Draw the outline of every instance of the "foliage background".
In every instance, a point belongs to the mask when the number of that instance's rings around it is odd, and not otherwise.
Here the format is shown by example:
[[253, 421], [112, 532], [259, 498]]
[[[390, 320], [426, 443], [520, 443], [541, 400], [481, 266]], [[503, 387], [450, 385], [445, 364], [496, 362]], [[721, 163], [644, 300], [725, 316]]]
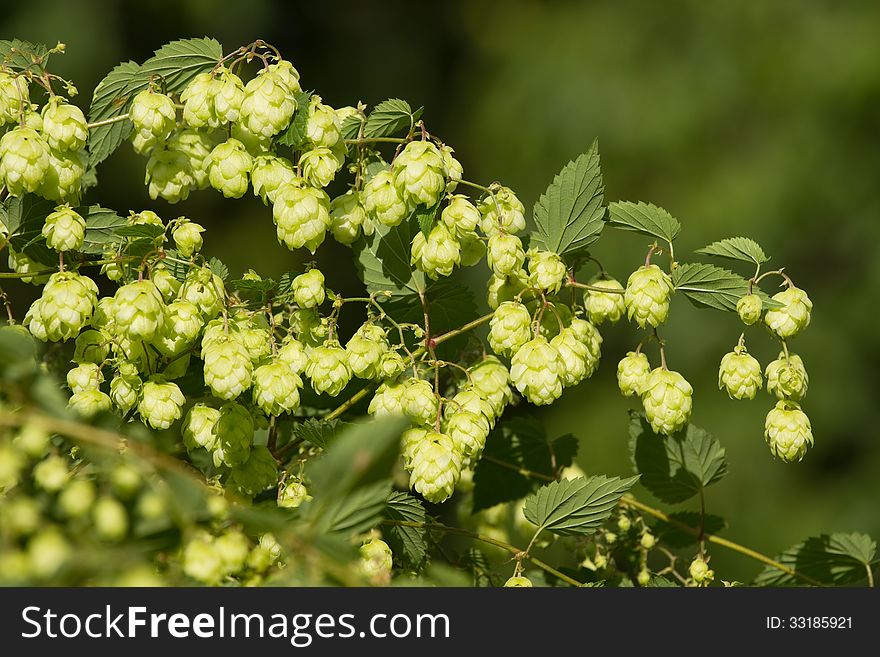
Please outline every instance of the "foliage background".
[[[262, 0], [234, 3], [197, 0], [114, 2], [107, 0], [34, 0], [2, 6], [0, 35], [50, 43], [67, 42], [67, 54], [52, 61], [58, 73], [76, 81], [84, 107], [96, 83], [120, 60], [145, 60], [157, 46], [175, 38], [209, 35], [218, 38], [227, 50], [261, 37], [278, 46], [300, 71], [305, 88], [315, 88], [333, 107], [398, 96], [425, 107], [428, 128], [455, 147], [469, 179], [507, 183], [529, 207], [563, 164], [599, 137], [608, 200], [649, 200], [670, 210], [685, 225], [678, 258], [718, 238], [742, 233], [756, 239], [814, 299], [813, 325], [793, 346], [804, 355], [812, 379], [805, 407], [812, 420], [817, 446], [799, 466], [773, 462], [762, 439], [763, 416], [773, 403], [766, 395], [751, 403], [732, 403], [716, 386], [717, 361], [736, 341], [740, 330], [734, 315], [696, 310], [680, 299], [666, 331], [671, 366], [683, 372], [696, 387], [694, 422], [712, 431], [729, 451], [730, 475], [708, 493], [708, 509], [734, 522], [728, 534], [771, 555], [814, 533], [857, 530], [880, 535], [880, 442], [877, 407], [879, 339], [873, 315], [880, 300], [880, 263], [873, 246], [880, 237], [880, 147], [880, 41], [876, 37], [880, 4], [866, 0], [703, 1], [699, 0], [586, 2], [494, 0], [305, 3]], [[122, 211], [152, 207], [168, 220], [183, 213], [210, 228], [204, 253], [222, 258], [234, 273], [252, 267], [269, 276], [291, 269], [291, 253], [276, 244], [270, 212], [252, 197], [227, 203], [217, 194], [196, 194], [178, 207], [150, 201], [142, 182], [145, 161], [124, 146], [99, 169], [101, 184], [90, 200]], [[614, 384], [614, 364], [635, 342], [634, 331], [620, 327], [607, 331], [601, 371], [540, 414], [550, 434], [576, 433], [582, 440], [579, 462], [588, 473], [629, 474], [626, 407]], [[645, 249], [639, 237], [607, 231], [596, 253], [619, 279], [638, 265]], [[331, 287], [344, 291], [357, 286], [349, 250], [329, 250], [320, 257]], [[717, 549], [712, 564], [724, 578], [751, 579], [759, 566]], [[20, 317], [35, 293], [35, 287], [8, 285]], [[770, 342], [755, 333], [749, 345], [763, 362], [773, 358]]]

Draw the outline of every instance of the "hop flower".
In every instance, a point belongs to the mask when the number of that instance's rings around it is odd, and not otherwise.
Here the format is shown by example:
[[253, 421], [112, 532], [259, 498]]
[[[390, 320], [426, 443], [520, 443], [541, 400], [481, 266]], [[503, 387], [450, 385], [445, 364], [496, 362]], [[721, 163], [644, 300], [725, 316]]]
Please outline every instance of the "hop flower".
[[71, 368], [66, 375], [66, 380], [69, 388], [74, 393], [91, 388], [99, 388], [100, 384], [105, 380], [99, 366], [92, 363], [84, 363]]
[[411, 463], [412, 469], [410, 480], [410, 487], [418, 492], [428, 501], [436, 504], [444, 501], [452, 495], [456, 484], [460, 479], [462, 466], [461, 457], [452, 441], [447, 435], [430, 431], [424, 436], [421, 447], [413, 454]]
[[198, 269], [192, 269], [187, 273], [186, 278], [179, 291], [179, 299], [191, 302], [199, 309], [205, 319], [213, 318], [219, 313], [225, 301], [225, 291], [222, 279], [218, 276], [206, 265]]
[[88, 159], [85, 151], [77, 151], [61, 152], [49, 150], [49, 165], [37, 193], [45, 198], [55, 201], [68, 201], [74, 203], [78, 203], [81, 195], [81, 181], [86, 169]]
[[333, 199], [330, 204], [330, 229], [335, 239], [342, 244], [352, 244], [360, 235], [362, 229], [367, 236], [373, 233], [373, 225], [366, 212], [362, 203], [360, 193], [350, 191]]
[[298, 374], [304, 371], [308, 361], [303, 345], [293, 337], [288, 336], [284, 340], [277, 353], [278, 360], [285, 363], [292, 371]]
[[782, 400], [788, 400], [801, 401], [807, 393], [809, 379], [801, 357], [795, 354], [786, 355], [783, 351], [777, 359], [768, 364], [765, 372], [767, 379], [767, 391]]
[[457, 237], [462, 238], [473, 235], [480, 221], [480, 214], [477, 208], [463, 195], [454, 195], [449, 197], [449, 201], [441, 214], [441, 220]]
[[655, 433], [670, 435], [682, 429], [688, 422], [692, 406], [692, 386], [678, 372], [657, 368], [650, 373], [645, 381], [641, 394], [646, 416]]
[[73, 360], [78, 363], [102, 363], [109, 353], [110, 347], [110, 338], [101, 330], [90, 329], [84, 331], [78, 335], [75, 341], [75, 351]]
[[522, 268], [525, 257], [521, 241], [517, 236], [503, 232], [497, 231], [489, 237], [487, 251], [487, 261], [489, 266], [498, 277], [507, 277], [515, 273]]
[[293, 291], [294, 299], [299, 306], [303, 308], [313, 308], [321, 305], [325, 300], [324, 275], [320, 270], [314, 268], [304, 273], [295, 277], [291, 285]]
[[725, 389], [731, 399], [753, 399], [757, 391], [762, 385], [761, 365], [754, 357], [747, 353], [744, 347], [738, 345], [733, 351], [724, 355], [720, 364], [718, 384], [720, 389]]
[[126, 362], [120, 362], [117, 373], [110, 382], [110, 397], [113, 403], [122, 411], [127, 412], [136, 405], [141, 394], [142, 388], [142, 382], [137, 373], [137, 369], [132, 363]]
[[772, 300], [782, 304], [782, 308], [768, 310], [765, 315], [765, 322], [769, 329], [782, 339], [792, 338], [809, 325], [813, 304], [804, 290], [792, 285], [785, 290], [773, 295]]
[[525, 290], [527, 283], [524, 273], [520, 271], [511, 276], [500, 276], [493, 274], [487, 286], [487, 304], [490, 308], [495, 309], [503, 302], [513, 300]]
[[371, 536], [360, 548], [360, 557], [359, 569], [362, 575], [375, 586], [382, 586], [390, 583], [393, 560], [392, 551], [386, 543], [380, 539]]
[[802, 460], [808, 449], [812, 446], [814, 442], [810, 420], [797, 402], [782, 400], [768, 413], [765, 424], [765, 439], [769, 446], [772, 454], [788, 463]]
[[314, 94], [310, 100], [305, 130], [308, 141], [317, 146], [332, 147], [338, 142], [341, 136], [341, 125], [336, 113], [332, 108], [322, 103], [322, 98]]
[[282, 186], [288, 183], [293, 183], [297, 178], [292, 164], [286, 158], [268, 155], [262, 155], [254, 158], [251, 174], [251, 181], [255, 195], [260, 196], [264, 203], [274, 203], [277, 191]]
[[113, 320], [118, 331], [126, 337], [132, 340], [152, 341], [163, 328], [166, 318], [166, 311], [163, 299], [155, 284], [149, 280], [141, 280], [120, 287], [115, 293], [113, 307], [114, 313]]
[[584, 363], [586, 371], [586, 377], [590, 377], [597, 370], [601, 356], [601, 347], [603, 339], [596, 326], [589, 322], [580, 318], [573, 318], [570, 322], [570, 329], [577, 338], [587, 349], [584, 359]]
[[167, 429], [182, 416], [182, 408], [186, 401], [184, 395], [176, 384], [172, 382], [166, 382], [157, 377], [153, 377], [143, 384], [141, 399], [138, 407], [138, 411], [142, 419], [154, 429]]
[[355, 333], [346, 345], [346, 355], [349, 366], [354, 376], [364, 379], [371, 379], [376, 377], [379, 364], [384, 354], [388, 351], [389, 347], [384, 329], [377, 325], [368, 323], [361, 326]]
[[242, 343], [232, 337], [224, 336], [207, 345], [203, 345], [202, 354], [204, 361], [204, 377], [205, 383], [214, 395], [221, 399], [228, 400], [235, 399], [251, 386], [253, 371], [252, 362], [246, 349]]
[[192, 406], [184, 419], [181, 429], [185, 447], [191, 451], [201, 447], [210, 451], [214, 449], [217, 439], [215, 428], [220, 416], [220, 410], [199, 403]]
[[512, 576], [505, 582], [504, 587], [532, 587], [533, 585], [531, 581], [527, 577], [521, 576]]
[[137, 153], [145, 154], [157, 145], [165, 141], [172, 133], [176, 124], [176, 111], [172, 99], [164, 94], [155, 92], [148, 88], [138, 93], [132, 101], [129, 115], [135, 129], [133, 144]]
[[174, 276], [170, 270], [163, 264], [159, 264], [153, 268], [151, 275], [151, 279], [160, 293], [164, 301], [168, 301], [174, 298], [179, 290], [181, 283]]
[[395, 185], [404, 199], [411, 205], [423, 204], [428, 207], [433, 207], [439, 200], [445, 189], [445, 168], [442, 156], [437, 147], [430, 141], [410, 141], [392, 162], [392, 172]]
[[218, 82], [211, 72], [197, 74], [181, 93], [181, 100], [184, 104], [183, 113], [183, 121], [192, 128], [219, 127], [220, 122], [215, 113], [213, 99], [218, 89]]
[[296, 100], [285, 82], [290, 77], [280, 73], [279, 69], [271, 70], [267, 68], [263, 70], [245, 85], [245, 95], [241, 105], [240, 124], [251, 133], [266, 138], [271, 137], [287, 127], [296, 109]]
[[39, 340], [55, 342], [75, 337], [90, 320], [94, 311], [97, 298], [97, 286], [90, 278], [68, 271], [52, 274], [43, 289], [41, 297], [34, 302], [25, 317], [24, 323]]
[[212, 98], [212, 108], [213, 114], [219, 124], [230, 123], [238, 121], [245, 95], [245, 86], [238, 76], [224, 67], [219, 70], [212, 86], [214, 92]]
[[102, 540], [114, 542], [123, 539], [127, 533], [129, 526], [128, 515], [123, 505], [113, 497], [105, 496], [97, 500], [92, 510], [92, 516], [96, 535]]
[[590, 320], [593, 324], [599, 325], [606, 321], [616, 323], [626, 311], [626, 305], [624, 299], [624, 288], [616, 279], [603, 277], [593, 280], [590, 285], [596, 288], [601, 288], [609, 291], [605, 292], [594, 289], [588, 289], [584, 294], [584, 305]]
[[217, 437], [213, 450], [213, 459], [216, 466], [223, 464], [234, 469], [246, 461], [250, 453], [255, 429], [254, 418], [244, 406], [235, 402], [228, 402], [220, 408], [220, 414], [214, 427], [214, 432]]
[[197, 183], [191, 167], [189, 158], [182, 152], [169, 148], [166, 144], [152, 150], [146, 166], [145, 184], [147, 184], [150, 197], [154, 200], [160, 197], [170, 203], [174, 203], [187, 198], [192, 187]]
[[26, 192], [32, 193], [38, 191], [49, 169], [49, 147], [41, 136], [32, 128], [22, 127], [10, 130], [0, 137], [0, 180], [7, 188], [10, 195], [19, 196]]
[[300, 165], [303, 173], [303, 177], [309, 186], [322, 188], [327, 186], [335, 177], [336, 173], [340, 167], [340, 163], [329, 148], [321, 146], [305, 152], [300, 159]]
[[102, 412], [107, 412], [111, 410], [112, 406], [112, 401], [109, 396], [96, 388], [88, 388], [74, 393], [68, 401], [67, 408], [82, 417], [88, 419]]
[[668, 275], [655, 265], [647, 265], [640, 268], [630, 275], [624, 295], [624, 301], [626, 306], [629, 319], [635, 321], [642, 329], [647, 326], [656, 327], [663, 323], [668, 316], [670, 296], [673, 290], [672, 282]]
[[416, 453], [425, 443], [425, 437], [429, 434], [429, 429], [424, 427], [412, 427], [401, 434], [401, 455], [405, 469], [412, 470], [412, 462]]
[[288, 508], [298, 508], [302, 503], [312, 499], [312, 498], [302, 480], [297, 477], [290, 477], [279, 489], [277, 503], [279, 507]]
[[228, 484], [235, 492], [248, 497], [254, 497], [277, 483], [278, 475], [278, 468], [275, 458], [266, 446], [260, 445], [252, 448], [249, 456], [245, 463], [234, 469], [229, 476]]
[[463, 175], [463, 168], [460, 162], [453, 156], [454, 150], [450, 147], [444, 144], [440, 149], [446, 173], [447, 181], [446, 191], [449, 193], [453, 192], [456, 188]]
[[579, 339], [572, 328], [566, 327], [550, 340], [549, 346], [558, 353], [562, 367], [559, 374], [561, 378], [563, 386], [575, 386], [593, 372], [587, 370], [587, 360], [589, 356], [587, 345]]
[[18, 121], [22, 104], [29, 105], [29, 93], [28, 84], [25, 77], [13, 75], [5, 69], [0, 69], [0, 125]]
[[523, 205], [511, 189], [502, 186], [496, 189], [493, 194], [486, 195], [478, 205], [481, 216], [481, 229], [486, 235], [490, 236], [498, 232], [518, 233], [524, 230], [526, 226], [524, 213], [525, 209]]
[[253, 396], [254, 404], [260, 408], [266, 415], [275, 416], [295, 410], [299, 405], [300, 400], [299, 389], [302, 385], [302, 381], [297, 373], [291, 370], [290, 366], [280, 360], [275, 361], [262, 365], [255, 370], [253, 376]]
[[550, 251], [534, 250], [530, 253], [529, 263], [530, 283], [534, 287], [554, 293], [558, 292], [566, 275], [566, 266], [558, 255]]
[[457, 410], [447, 406], [445, 433], [451, 440], [459, 452], [464, 458], [466, 463], [475, 463], [481, 455], [490, 431], [489, 421], [482, 415], [465, 410]]
[[512, 398], [512, 393], [509, 385], [511, 374], [507, 369], [497, 358], [490, 356], [485, 358], [470, 370], [470, 378], [473, 388], [492, 405], [494, 415], [499, 418], [505, 406]]
[[171, 136], [166, 143], [166, 148], [185, 157], [189, 167], [189, 171], [194, 181], [193, 186], [198, 189], [206, 189], [209, 185], [209, 169], [210, 155], [218, 142], [215, 137], [207, 133], [190, 129], [182, 129]]
[[46, 238], [47, 245], [51, 248], [62, 252], [79, 250], [82, 246], [84, 239], [86, 226], [84, 218], [68, 205], [58, 207], [47, 216], [41, 231], [42, 236]]
[[227, 198], [240, 198], [248, 189], [248, 177], [254, 161], [241, 141], [231, 138], [217, 146], [212, 150], [209, 161], [209, 181], [212, 187], [223, 194]]
[[291, 250], [306, 247], [313, 253], [324, 240], [327, 229], [330, 225], [329, 208], [329, 196], [322, 190], [290, 183], [280, 187], [276, 194], [276, 199], [273, 205], [273, 218], [275, 222], [279, 241], [284, 243]]
[[185, 219], [176, 225], [172, 232], [172, 236], [178, 251], [183, 257], [188, 258], [201, 249], [203, 244], [203, 239], [201, 233], [206, 230], [199, 224]]
[[57, 151], [78, 151], [84, 147], [88, 138], [88, 124], [83, 113], [77, 106], [64, 102], [60, 96], [54, 96], [48, 100], [42, 111], [42, 134], [50, 148]]
[[396, 351], [386, 351], [381, 357], [376, 367], [376, 371], [375, 375], [377, 378], [392, 379], [398, 376], [404, 371], [406, 364], [400, 353]]
[[403, 384], [383, 383], [379, 387], [371, 400], [368, 409], [368, 413], [376, 417], [400, 416], [404, 414], [403, 399], [403, 394], [405, 389]]
[[763, 303], [760, 296], [753, 294], [743, 296], [739, 299], [736, 306], [737, 312], [741, 320], [747, 325], [751, 325], [755, 323], [760, 319], [763, 309]]
[[181, 561], [183, 572], [189, 577], [200, 582], [210, 585], [217, 585], [227, 573], [222, 558], [211, 537], [206, 534], [190, 540], [185, 546], [181, 555]]
[[64, 515], [69, 518], [79, 518], [85, 516], [92, 508], [95, 502], [96, 494], [95, 486], [92, 481], [85, 479], [76, 479], [67, 483], [60, 492], [58, 498], [58, 505]]
[[456, 265], [460, 264], [460, 245], [453, 235], [443, 223], [434, 226], [426, 239], [422, 232], [416, 233], [412, 243], [412, 254], [411, 261], [431, 278], [436, 279], [440, 276], [449, 276]]
[[401, 401], [404, 413], [415, 423], [419, 425], [430, 425], [436, 420], [438, 413], [438, 400], [431, 383], [422, 379], [412, 378], [405, 381]]
[[710, 569], [707, 562], [704, 559], [697, 557], [690, 563], [688, 571], [691, 579], [698, 586], [707, 586], [714, 580], [714, 571]]
[[342, 391], [348, 383], [351, 377], [351, 372], [347, 363], [345, 350], [336, 343], [327, 343], [311, 351], [305, 372], [311, 381], [313, 389], [318, 393], [326, 393], [334, 397]]
[[512, 356], [510, 376], [515, 386], [523, 396], [536, 405], [544, 405], [552, 403], [562, 394], [563, 383], [562, 378], [566, 370], [565, 362], [563, 363], [557, 350], [552, 347], [544, 337], [538, 336], [525, 344]]
[[390, 170], [382, 170], [366, 182], [363, 193], [364, 207], [368, 214], [381, 224], [391, 227], [398, 225], [410, 214], [410, 208], [394, 184], [393, 176]]
[[490, 428], [494, 427], [496, 415], [492, 404], [488, 401], [473, 387], [467, 387], [456, 393], [449, 403], [450, 412], [456, 411], [467, 412], [484, 417], [489, 424]]
[[275, 76], [279, 81], [287, 87], [292, 95], [301, 91], [300, 82], [300, 76], [298, 72], [290, 62], [286, 60], [278, 60], [277, 62], [268, 66], [268, 72]]
[[513, 301], [507, 301], [500, 304], [493, 313], [488, 338], [489, 343], [495, 353], [502, 355], [509, 356], [520, 349], [531, 337], [531, 317], [529, 312], [523, 304]]

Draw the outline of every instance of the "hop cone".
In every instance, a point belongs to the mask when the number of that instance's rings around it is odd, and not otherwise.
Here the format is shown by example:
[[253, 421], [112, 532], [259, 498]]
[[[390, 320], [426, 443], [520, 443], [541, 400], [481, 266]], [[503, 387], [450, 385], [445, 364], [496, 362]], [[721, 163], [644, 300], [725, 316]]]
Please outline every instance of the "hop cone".
[[688, 422], [692, 406], [692, 387], [680, 373], [656, 367], [648, 376], [641, 394], [646, 416], [655, 433], [670, 435], [682, 429]]
[[772, 454], [786, 462], [800, 461], [814, 442], [810, 420], [802, 410], [799, 404], [794, 401], [778, 401], [774, 408], [768, 413], [765, 424], [765, 439], [769, 446]]
[[546, 405], [551, 403], [561, 396], [563, 387], [563, 377], [566, 367], [562, 361], [557, 350], [552, 347], [544, 337], [538, 336], [527, 343], [516, 352], [511, 361], [510, 377], [518, 391], [531, 402], [537, 405]]
[[441, 503], [451, 496], [460, 477], [462, 464], [461, 457], [452, 441], [447, 435], [430, 431], [423, 439], [423, 444], [413, 455], [411, 463], [412, 468], [410, 480], [410, 487], [418, 492], [428, 501], [434, 503]]
[[782, 400], [787, 400], [801, 401], [807, 393], [809, 379], [801, 357], [795, 354], [787, 355], [783, 351], [777, 359], [768, 364], [765, 372], [767, 379], [767, 390]]
[[625, 303], [629, 319], [635, 321], [642, 329], [647, 326], [656, 327], [663, 323], [668, 315], [670, 297], [673, 290], [672, 282], [668, 275], [655, 264], [641, 267], [630, 275], [624, 295]]
[[509, 356], [520, 349], [531, 337], [531, 315], [523, 304], [513, 301], [508, 301], [500, 304], [493, 313], [488, 338], [489, 343], [495, 353], [502, 355]]
[[336, 396], [345, 388], [351, 377], [351, 373], [347, 363], [345, 350], [336, 343], [329, 343], [311, 350], [305, 372], [311, 381], [313, 389], [318, 393], [326, 393], [332, 396]]
[[593, 324], [599, 325], [607, 321], [615, 323], [622, 317], [626, 310], [626, 305], [624, 299], [624, 288], [618, 281], [612, 278], [597, 278], [589, 284], [594, 287], [610, 290], [606, 292], [591, 289], [584, 292], [584, 305], [590, 320]]
[[761, 365], [755, 358], [746, 352], [744, 348], [737, 346], [735, 350], [726, 354], [721, 360], [719, 372], [719, 389], [726, 390], [731, 399], [753, 399], [757, 391], [762, 385]]
[[769, 329], [782, 339], [792, 338], [809, 325], [813, 305], [805, 291], [792, 285], [787, 289], [774, 295], [771, 299], [784, 305], [781, 309], [768, 309], [765, 315], [765, 322]]
[[165, 382], [160, 379], [156, 378], [148, 381], [143, 384], [141, 399], [137, 410], [145, 422], [155, 429], [168, 429], [182, 414], [182, 408], [186, 400], [183, 394], [177, 385], [171, 382]]

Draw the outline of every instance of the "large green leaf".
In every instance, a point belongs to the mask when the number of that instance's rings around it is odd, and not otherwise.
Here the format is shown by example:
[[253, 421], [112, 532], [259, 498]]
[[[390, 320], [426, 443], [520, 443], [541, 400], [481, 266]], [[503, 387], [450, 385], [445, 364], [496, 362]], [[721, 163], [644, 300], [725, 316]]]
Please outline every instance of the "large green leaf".
[[411, 220], [394, 227], [378, 225], [372, 235], [358, 242], [355, 248], [358, 271], [369, 292], [374, 293], [388, 291], [394, 296], [416, 297], [426, 288], [425, 275], [410, 264], [412, 240], [419, 229], [416, 223]]
[[384, 479], [355, 489], [322, 505], [319, 500], [314, 500], [308, 507], [303, 509], [304, 517], [308, 517], [312, 508], [316, 511], [315, 526], [319, 532], [342, 532], [353, 535], [375, 527], [379, 522], [385, 512], [387, 499], [391, 490], [391, 479]]
[[277, 143], [288, 146], [296, 150], [301, 150], [307, 141], [306, 133], [306, 129], [309, 111], [308, 110], [312, 92], [308, 91], [301, 91], [294, 94], [297, 108], [293, 118], [288, 126], [276, 139]]
[[37, 74], [44, 69], [47, 58], [48, 47], [43, 44], [16, 39], [0, 40], [0, 64], [14, 71], [30, 70]]
[[[835, 585], [853, 584], [867, 579], [867, 571], [877, 568], [876, 543], [870, 536], [859, 533], [837, 533], [830, 535], [821, 535], [809, 538], [795, 545], [776, 557], [777, 561], [822, 584]], [[758, 586], [773, 586], [804, 585], [809, 582], [768, 565], [755, 579], [754, 584]]]
[[588, 151], [565, 166], [538, 200], [534, 208], [534, 217], [536, 229], [531, 238], [531, 244], [540, 248], [552, 251], [561, 255], [585, 248], [598, 239], [604, 225], [603, 220], [605, 209], [603, 205], [604, 185], [602, 179], [597, 142], [594, 142]]
[[686, 263], [679, 266], [672, 272], [672, 279], [676, 290], [680, 291], [698, 307], [706, 307], [721, 310], [735, 310], [737, 301], [748, 293], [748, 281], [740, 275], [725, 269], [708, 264], [698, 263]]
[[609, 205], [608, 223], [615, 228], [635, 232], [660, 239], [670, 243], [676, 238], [680, 231], [681, 225], [672, 215], [662, 208], [649, 203], [641, 202], [614, 202]]
[[223, 56], [222, 47], [218, 41], [212, 38], [205, 37], [176, 40], [169, 43], [156, 50], [153, 56], [143, 63], [140, 74], [144, 87], [152, 77], [161, 80], [167, 92], [181, 92], [191, 80], [199, 74], [213, 69]]
[[727, 461], [725, 451], [718, 441], [706, 431], [690, 424], [686, 429], [667, 437], [655, 434], [643, 414], [631, 410], [630, 435], [630, 450], [635, 469], [641, 476], [641, 483], [659, 499], [668, 503], [677, 503], [689, 499], [706, 487], [718, 481], [727, 473]]
[[406, 133], [413, 127], [422, 114], [422, 107], [413, 112], [410, 105], [406, 101], [392, 98], [381, 102], [369, 113], [364, 129], [364, 136], [370, 138], [388, 137], [400, 133]]
[[638, 476], [622, 479], [616, 477], [594, 476], [551, 482], [526, 499], [524, 509], [524, 516], [541, 530], [547, 530], [560, 535], [587, 535], [595, 532], [610, 515], [621, 497], [638, 480]]
[[767, 262], [769, 259], [764, 252], [761, 246], [751, 239], [742, 237], [734, 237], [717, 241], [703, 248], [696, 251], [698, 253], [752, 263], [757, 265]]
[[122, 237], [118, 234], [119, 230], [125, 229], [129, 224], [127, 219], [119, 216], [115, 211], [96, 205], [76, 209], [86, 221], [86, 231], [82, 251], [88, 254], [101, 254], [108, 248], [122, 241]]
[[[427, 552], [427, 531], [423, 528], [388, 524], [383, 527], [383, 537], [391, 549], [395, 559], [407, 568], [419, 569], [424, 562]], [[407, 493], [395, 491], [389, 495], [385, 511], [385, 517], [389, 520], [422, 523], [426, 523], [426, 514], [422, 501]]]

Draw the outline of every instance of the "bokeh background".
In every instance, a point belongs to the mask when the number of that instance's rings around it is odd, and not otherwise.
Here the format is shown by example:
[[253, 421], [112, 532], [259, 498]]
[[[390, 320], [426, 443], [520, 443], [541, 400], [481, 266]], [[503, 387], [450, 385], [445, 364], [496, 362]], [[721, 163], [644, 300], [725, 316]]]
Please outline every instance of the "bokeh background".
[[[57, 72], [75, 80], [86, 104], [95, 84], [120, 60], [144, 61], [159, 45], [176, 38], [211, 35], [229, 50], [260, 37], [278, 46], [300, 71], [304, 84], [335, 106], [400, 97], [425, 108], [427, 127], [455, 147], [469, 180], [509, 184], [529, 208], [561, 166], [599, 139], [608, 200], [649, 200], [670, 210], [685, 226], [676, 251], [681, 260], [714, 239], [742, 234], [755, 238], [815, 301], [813, 324], [792, 346], [803, 355], [811, 376], [806, 404], [817, 444], [800, 465], [773, 462], [762, 439], [763, 417], [773, 403], [765, 393], [753, 402], [733, 402], [717, 389], [717, 362], [736, 342], [741, 328], [733, 315], [698, 310], [678, 299], [666, 332], [671, 366], [683, 372], [696, 387], [694, 421], [720, 437], [730, 457], [730, 475], [707, 493], [708, 510], [732, 521], [724, 535], [772, 554], [808, 536], [824, 532], [861, 530], [880, 538], [880, 436], [877, 407], [880, 343], [877, 327], [880, 220], [880, 2], [848, 0], [715, 1], [696, 0], [587, 2], [488, 0], [437, 2], [212, 2], [208, 0], [113, 2], [108, 0], [4, 2], [0, 14], [1, 37], [68, 44], [67, 54], [55, 61]], [[267, 276], [290, 270], [296, 256], [276, 244], [269, 210], [252, 198], [226, 203], [216, 194], [198, 193], [179, 207], [150, 201], [143, 186], [144, 162], [125, 145], [99, 169], [100, 186], [88, 199], [119, 210], [154, 208], [166, 219], [185, 214], [209, 227], [206, 252], [226, 261], [234, 275], [252, 266]], [[540, 414], [550, 434], [574, 433], [581, 438], [580, 464], [589, 473], [628, 474], [627, 409], [631, 404], [615, 392], [615, 361], [638, 340], [626, 326], [607, 330], [601, 371]], [[595, 253], [621, 280], [640, 263], [647, 244], [641, 237], [607, 232]], [[356, 286], [348, 250], [332, 251], [319, 258], [335, 288]], [[759, 567], [719, 548], [712, 559], [717, 573], [728, 579], [750, 579]], [[771, 341], [759, 330], [751, 330], [748, 347], [765, 363], [776, 356]], [[10, 290], [22, 315], [35, 289], [13, 285]]]

